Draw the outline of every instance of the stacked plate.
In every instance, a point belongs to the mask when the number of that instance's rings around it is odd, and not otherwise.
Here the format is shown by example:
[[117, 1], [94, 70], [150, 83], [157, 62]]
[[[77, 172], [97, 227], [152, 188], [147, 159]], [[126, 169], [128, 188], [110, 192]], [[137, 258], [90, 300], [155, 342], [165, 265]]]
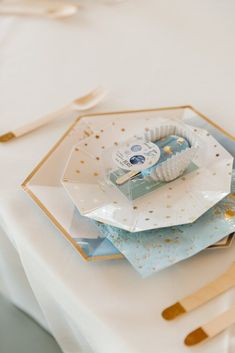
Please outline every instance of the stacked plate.
[[[125, 256], [140, 273], [145, 276], [186, 258], [209, 246], [219, 247], [218, 241], [232, 233], [235, 228], [235, 202], [231, 192], [233, 177], [233, 157], [235, 153], [235, 139], [216, 126], [201, 114], [191, 107], [164, 108], [149, 110], [108, 113], [80, 117], [70, 128], [55, 146], [34, 170], [23, 184], [24, 188], [62, 233], [86, 260], [115, 259]], [[160, 183], [160, 186], [142, 196], [131, 200], [112, 184], [104, 182], [104, 155], [110, 150], [140, 135], [158, 125], [170, 121], [186, 125], [200, 141], [203, 151], [197, 151], [192, 160], [192, 167], [174, 181]]]

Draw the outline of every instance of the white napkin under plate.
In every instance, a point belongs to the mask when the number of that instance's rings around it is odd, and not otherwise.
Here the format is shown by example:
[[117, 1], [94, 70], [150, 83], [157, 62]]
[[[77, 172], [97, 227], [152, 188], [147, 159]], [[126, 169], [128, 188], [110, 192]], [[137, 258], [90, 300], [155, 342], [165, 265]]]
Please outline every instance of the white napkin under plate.
[[[0, 213], [4, 221], [3, 226], [15, 245], [31, 287], [42, 309], [49, 326], [65, 353], [77, 353], [82, 345], [84, 352], [107, 353], [142, 353], [148, 347], [148, 353], [164, 352], [171, 353], [174, 346], [174, 353], [185, 353], [190, 351], [183, 345], [183, 339], [187, 333], [200, 324], [227, 308], [235, 298], [231, 291], [196, 311], [172, 323], [165, 322], [161, 317], [162, 309], [205, 284], [224, 271], [234, 259], [235, 243], [231, 248], [219, 251], [206, 251], [193, 258], [161, 272], [143, 281], [125, 261], [114, 261], [91, 263], [84, 262], [71, 246], [32, 203], [22, 191], [3, 194], [0, 201]], [[208, 344], [194, 348], [194, 352], [219, 353], [226, 353], [234, 348], [228, 347], [230, 340], [230, 332], [226, 331]]]

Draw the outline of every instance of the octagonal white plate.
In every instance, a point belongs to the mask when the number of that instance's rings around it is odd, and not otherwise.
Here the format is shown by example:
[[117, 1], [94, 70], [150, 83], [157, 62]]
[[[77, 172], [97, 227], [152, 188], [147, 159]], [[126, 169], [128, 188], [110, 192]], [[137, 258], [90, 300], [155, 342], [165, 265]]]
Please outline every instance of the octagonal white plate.
[[106, 122], [98, 126], [91, 126], [86, 122], [94, 132], [91, 136], [77, 144], [73, 149], [65, 170], [62, 181], [64, 187], [81, 214], [95, 220], [133, 232], [179, 225], [193, 222], [230, 192], [233, 158], [206, 130], [198, 128], [191, 128], [197, 136], [201, 143], [203, 152], [199, 150], [193, 161], [198, 168], [184, 176], [166, 184], [151, 192], [130, 202], [117, 188], [111, 184], [104, 183], [103, 174], [102, 155], [105, 150], [123, 142], [165, 121], [166, 117], [146, 115], [126, 116]]

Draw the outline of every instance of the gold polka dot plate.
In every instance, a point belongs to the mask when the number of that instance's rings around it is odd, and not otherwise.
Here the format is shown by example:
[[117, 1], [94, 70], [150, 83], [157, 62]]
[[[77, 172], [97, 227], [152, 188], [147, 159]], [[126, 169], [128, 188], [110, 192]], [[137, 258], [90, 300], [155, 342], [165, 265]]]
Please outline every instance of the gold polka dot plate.
[[[223, 198], [230, 192], [233, 157], [207, 130], [187, 124], [187, 128], [191, 130], [199, 142], [199, 146], [192, 160], [194, 167], [184, 175], [170, 182], [164, 183], [159, 187], [135, 199], [131, 200], [110, 182], [106, 180], [103, 163], [106, 153], [117, 145], [119, 146], [136, 136], [140, 136], [145, 130], [149, 131], [157, 126], [170, 124], [177, 117], [173, 116], [169, 117], [158, 114], [142, 113], [138, 114], [119, 116], [114, 118], [110, 116], [98, 126], [91, 125], [91, 119], [87, 117], [82, 118], [81, 122], [87, 125], [93, 133], [79, 143], [73, 148], [61, 180], [64, 187], [80, 214], [87, 217], [131, 232], [135, 232], [184, 224], [193, 222]], [[99, 119], [95, 119], [97, 124]]]

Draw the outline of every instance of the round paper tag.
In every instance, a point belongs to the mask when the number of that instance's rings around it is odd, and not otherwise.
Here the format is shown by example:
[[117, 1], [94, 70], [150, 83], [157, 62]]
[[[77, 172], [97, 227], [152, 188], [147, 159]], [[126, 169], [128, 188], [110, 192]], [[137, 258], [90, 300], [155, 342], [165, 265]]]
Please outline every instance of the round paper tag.
[[150, 167], [157, 163], [160, 157], [160, 150], [158, 146], [151, 142], [142, 142], [136, 141], [123, 146], [113, 152], [112, 156], [113, 160], [118, 167], [130, 171], [141, 171]]

